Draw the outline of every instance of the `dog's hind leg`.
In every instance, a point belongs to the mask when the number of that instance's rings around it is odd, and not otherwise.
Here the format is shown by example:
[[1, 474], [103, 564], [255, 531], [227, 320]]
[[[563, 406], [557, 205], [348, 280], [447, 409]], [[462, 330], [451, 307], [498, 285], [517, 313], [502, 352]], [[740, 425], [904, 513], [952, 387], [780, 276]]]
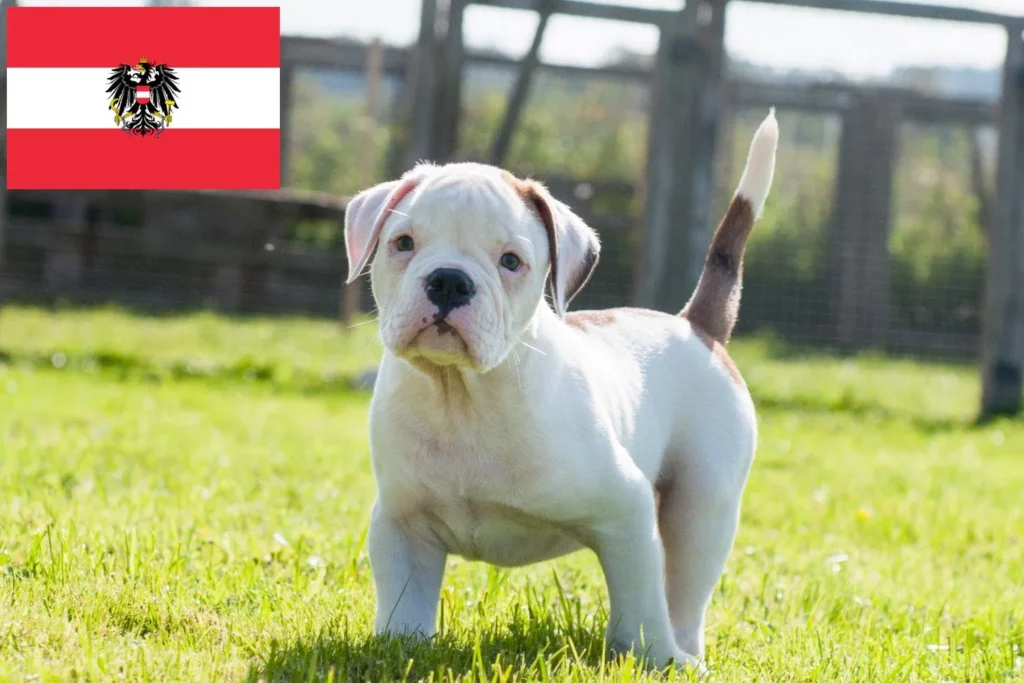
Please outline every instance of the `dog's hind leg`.
[[[733, 544], [738, 525], [743, 485], [749, 465], [744, 470], [741, 477], [728, 476], [707, 460], [687, 459], [690, 467], [677, 467], [659, 486], [660, 502], [658, 514], [658, 523], [665, 554], [666, 583], [665, 588], [674, 635], [679, 648], [700, 658], [705, 654], [705, 614], [715, 587], [720, 577]], [[723, 456], [720, 450], [715, 455], [716, 459]], [[746, 446], [748, 453], [752, 453], [752, 447]], [[742, 458], [749, 462], [749, 455]]]

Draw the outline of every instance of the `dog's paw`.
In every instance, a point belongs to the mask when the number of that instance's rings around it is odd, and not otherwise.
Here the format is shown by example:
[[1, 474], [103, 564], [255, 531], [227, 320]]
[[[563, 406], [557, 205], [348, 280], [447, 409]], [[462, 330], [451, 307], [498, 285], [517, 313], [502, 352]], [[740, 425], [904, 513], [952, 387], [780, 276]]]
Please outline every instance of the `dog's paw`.
[[710, 674], [709, 670], [702, 659], [694, 655], [691, 655], [680, 649], [676, 648], [674, 652], [666, 664], [661, 665], [661, 669], [672, 669], [686, 671], [691, 671], [696, 675], [697, 679], [703, 680]]
[[613, 657], [632, 655], [643, 662], [646, 667], [662, 670], [673, 668], [681, 670], [691, 669], [702, 679], [708, 674], [708, 670], [699, 657], [687, 653], [673, 644], [665, 646], [655, 643], [645, 648], [638, 647], [633, 643], [628, 643], [621, 640], [613, 640], [609, 645], [609, 651]]
[[693, 671], [698, 680], [706, 680], [710, 675], [710, 670], [706, 665], [704, 661], [700, 658], [682, 653], [684, 660], [680, 663], [673, 663], [678, 668]]

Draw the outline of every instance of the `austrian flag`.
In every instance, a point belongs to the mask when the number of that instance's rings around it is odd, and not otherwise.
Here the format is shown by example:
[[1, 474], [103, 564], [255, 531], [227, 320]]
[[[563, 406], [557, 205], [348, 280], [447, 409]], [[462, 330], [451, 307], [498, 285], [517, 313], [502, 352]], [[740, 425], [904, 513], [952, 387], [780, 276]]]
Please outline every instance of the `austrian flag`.
[[280, 35], [279, 8], [270, 7], [7, 7], [7, 188], [12, 189], [274, 189], [280, 188]]

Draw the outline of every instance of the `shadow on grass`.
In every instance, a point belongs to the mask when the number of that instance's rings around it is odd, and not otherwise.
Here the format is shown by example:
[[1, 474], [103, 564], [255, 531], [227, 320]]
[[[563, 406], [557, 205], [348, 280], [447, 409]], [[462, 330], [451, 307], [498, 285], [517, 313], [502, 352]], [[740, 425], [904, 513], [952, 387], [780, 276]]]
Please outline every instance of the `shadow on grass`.
[[322, 634], [313, 638], [302, 638], [289, 642], [273, 642], [267, 654], [252, 666], [245, 679], [250, 682], [308, 680], [363, 681], [447, 680], [464, 676], [474, 679], [491, 680], [500, 669], [506, 677], [511, 670], [543, 681], [568, 666], [589, 669], [596, 676], [605, 661], [603, 637], [595, 632], [580, 630], [570, 634], [550, 624], [523, 624], [501, 632], [487, 631], [474, 635], [472, 640], [446, 635], [438, 635], [428, 640], [419, 640], [403, 637], [379, 637], [347, 638], [342, 634]]

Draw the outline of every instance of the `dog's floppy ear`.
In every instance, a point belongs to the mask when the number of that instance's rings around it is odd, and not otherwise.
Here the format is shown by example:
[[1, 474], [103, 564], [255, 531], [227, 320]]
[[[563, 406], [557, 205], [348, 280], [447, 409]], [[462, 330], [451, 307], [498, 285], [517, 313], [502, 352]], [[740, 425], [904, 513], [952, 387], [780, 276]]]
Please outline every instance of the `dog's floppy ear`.
[[535, 181], [519, 179], [506, 172], [503, 176], [538, 216], [547, 231], [551, 264], [549, 283], [555, 312], [562, 318], [565, 314], [567, 306], [589, 280], [599, 260], [600, 246], [597, 233], [563, 203], [553, 198], [543, 185]]
[[362, 192], [350, 201], [346, 207], [344, 236], [349, 267], [346, 284], [351, 283], [361, 274], [370, 258], [379, 239], [383, 226], [393, 209], [417, 186], [423, 175], [423, 169], [417, 168], [405, 174], [401, 179], [380, 184]]

